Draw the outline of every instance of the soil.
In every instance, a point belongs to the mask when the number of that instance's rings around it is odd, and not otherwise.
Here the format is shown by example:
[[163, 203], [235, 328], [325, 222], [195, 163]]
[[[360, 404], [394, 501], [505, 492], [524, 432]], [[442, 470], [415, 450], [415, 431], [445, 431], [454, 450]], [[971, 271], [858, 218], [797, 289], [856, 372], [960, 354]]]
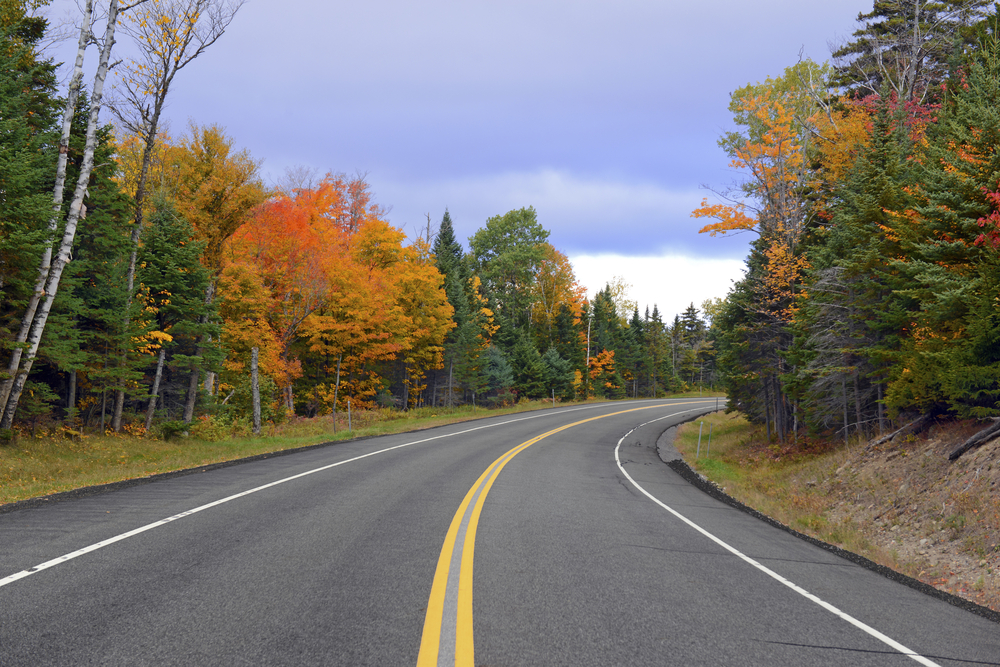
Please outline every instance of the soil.
[[825, 479], [806, 482], [829, 499], [826, 516], [830, 524], [849, 522], [875, 547], [868, 557], [934, 587], [1000, 612], [1000, 437], [950, 462], [947, 455], [985, 426], [972, 420], [937, 422], [921, 434], [905, 436], [880, 445], [859, 446], [847, 452], [846, 460]]

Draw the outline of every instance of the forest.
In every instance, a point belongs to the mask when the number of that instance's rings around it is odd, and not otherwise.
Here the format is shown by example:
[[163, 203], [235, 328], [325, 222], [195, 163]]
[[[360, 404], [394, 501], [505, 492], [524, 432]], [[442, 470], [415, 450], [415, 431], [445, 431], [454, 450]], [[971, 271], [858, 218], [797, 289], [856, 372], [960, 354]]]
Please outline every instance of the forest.
[[[143, 0], [130, 5], [85, 3], [77, 57], [66, 91], [56, 85], [56, 65], [46, 51], [48, 24], [37, 12], [44, 0], [0, 0], [0, 341], [0, 440], [52, 428], [135, 434], [165, 432], [206, 418], [220, 425], [271, 422], [379, 407], [400, 410], [423, 406], [508, 405], [526, 399], [563, 400], [660, 396], [717, 381], [708, 321], [721, 304], [706, 302], [666, 321], [655, 305], [641, 315], [622, 278], [612, 281], [590, 299], [566, 256], [548, 242], [549, 234], [530, 205], [491, 217], [463, 245], [446, 208], [413, 239], [393, 225], [363, 176], [293, 169], [276, 185], [263, 182], [260, 163], [220, 126], [192, 121], [182, 135], [168, 134], [161, 117], [174, 77], [220, 38], [242, 3], [224, 0]], [[96, 47], [100, 59], [92, 83], [83, 81], [83, 55]], [[115, 41], [128, 40], [134, 54], [116, 62]]]
[[700, 231], [713, 234], [753, 233], [745, 278], [736, 284], [712, 321], [711, 337], [721, 378], [734, 408], [767, 427], [767, 437], [787, 441], [808, 433], [840, 438], [869, 437], [922, 415], [996, 420], [1000, 395], [1000, 56], [998, 6], [981, 1], [878, 0], [870, 13], [859, 15], [857, 31], [834, 52], [832, 64], [800, 59], [778, 76], [734, 91], [730, 106], [736, 128], [719, 139], [742, 181], [705, 199], [692, 215], [710, 221]]

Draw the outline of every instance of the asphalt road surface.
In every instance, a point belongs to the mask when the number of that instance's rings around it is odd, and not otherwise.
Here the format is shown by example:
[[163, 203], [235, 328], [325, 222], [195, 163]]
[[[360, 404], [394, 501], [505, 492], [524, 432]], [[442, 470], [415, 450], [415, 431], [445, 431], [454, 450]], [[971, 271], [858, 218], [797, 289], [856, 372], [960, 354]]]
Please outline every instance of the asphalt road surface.
[[574, 665], [1000, 665], [1000, 625], [891, 580], [728, 506], [692, 486], [663, 462], [655, 445], [666, 428], [715, 408], [715, 398], [628, 402], [553, 409], [311, 449], [0, 514], [0, 666], [83, 665]]

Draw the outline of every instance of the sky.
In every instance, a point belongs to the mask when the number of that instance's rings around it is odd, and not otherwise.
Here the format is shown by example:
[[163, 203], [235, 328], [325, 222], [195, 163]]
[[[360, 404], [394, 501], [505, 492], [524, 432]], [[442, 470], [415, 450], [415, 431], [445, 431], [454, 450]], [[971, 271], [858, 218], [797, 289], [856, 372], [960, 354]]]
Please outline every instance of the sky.
[[[727, 108], [732, 90], [780, 74], [802, 56], [821, 62], [857, 28], [857, 14], [871, 10], [873, 0], [704, 0], [700, 2], [561, 0], [453, 0], [334, 2], [327, 0], [248, 0], [219, 41], [175, 77], [165, 113], [172, 134], [183, 134], [190, 122], [221, 125], [238, 146], [260, 160], [266, 181], [278, 182], [289, 168], [365, 175], [378, 203], [389, 209], [389, 221], [413, 235], [430, 219], [436, 224], [448, 208], [460, 240], [466, 240], [492, 216], [533, 205], [554, 246], [571, 257], [578, 279], [592, 294], [618, 276], [631, 286], [629, 295], [643, 309], [656, 303], [666, 319], [709, 298], [722, 298], [741, 276], [750, 236], [712, 237], [696, 233], [703, 222], [689, 215], [714, 188], [724, 188], [738, 179], [716, 142], [720, 134], [734, 128]], [[55, 0], [51, 13], [59, 18], [79, 13], [71, 0]]]

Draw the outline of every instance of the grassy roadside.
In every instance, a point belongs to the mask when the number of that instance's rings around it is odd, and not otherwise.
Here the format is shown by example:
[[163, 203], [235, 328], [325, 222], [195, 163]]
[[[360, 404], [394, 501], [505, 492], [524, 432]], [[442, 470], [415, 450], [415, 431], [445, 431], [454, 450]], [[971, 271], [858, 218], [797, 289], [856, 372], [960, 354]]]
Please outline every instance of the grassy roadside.
[[[467, 406], [452, 408], [420, 408], [404, 412], [385, 409], [354, 413], [352, 421], [353, 430], [347, 432], [345, 415], [340, 415], [335, 435], [331, 416], [310, 419], [296, 418], [276, 426], [266, 426], [261, 436], [255, 437], [245, 434], [234, 437], [231, 428], [219, 429], [208, 420], [196, 421], [191, 430], [192, 437], [165, 440], [139, 435], [87, 435], [75, 440], [65, 439], [61, 431], [52, 436], [33, 438], [21, 436], [12, 444], [0, 446], [0, 505], [74, 489], [138, 478], [328, 442], [400, 433], [487, 417], [524, 412], [552, 407], [552, 401], [526, 401], [510, 407], [489, 410]], [[562, 406], [604, 402], [594, 399], [586, 402], [558, 403]], [[674, 395], [669, 398], [698, 396], [698, 393]]]
[[[674, 444], [687, 463], [734, 498], [796, 530], [859, 555], [949, 593], [1000, 612], [1000, 499], [993, 490], [1000, 482], [1000, 440], [982, 448], [950, 464], [947, 454], [980, 426], [964, 422], [941, 422], [920, 436], [878, 446], [865, 442], [800, 442], [797, 446], [768, 443], [763, 428], [748, 423], [739, 414], [725, 415], [719, 411], [681, 426]], [[698, 450], [699, 427], [702, 431], [700, 456]]]
[[[674, 444], [690, 466], [721, 487], [727, 494], [796, 530], [881, 562], [887, 557], [850, 522], [831, 520], [828, 515], [829, 496], [817, 481], [830, 477], [846, 460], [849, 452], [837, 445], [812, 445], [795, 448], [775, 444], [767, 445], [763, 428], [749, 423], [740, 415], [717, 412], [683, 425], [680, 429]], [[700, 457], [698, 453], [699, 426], [702, 430]]]

